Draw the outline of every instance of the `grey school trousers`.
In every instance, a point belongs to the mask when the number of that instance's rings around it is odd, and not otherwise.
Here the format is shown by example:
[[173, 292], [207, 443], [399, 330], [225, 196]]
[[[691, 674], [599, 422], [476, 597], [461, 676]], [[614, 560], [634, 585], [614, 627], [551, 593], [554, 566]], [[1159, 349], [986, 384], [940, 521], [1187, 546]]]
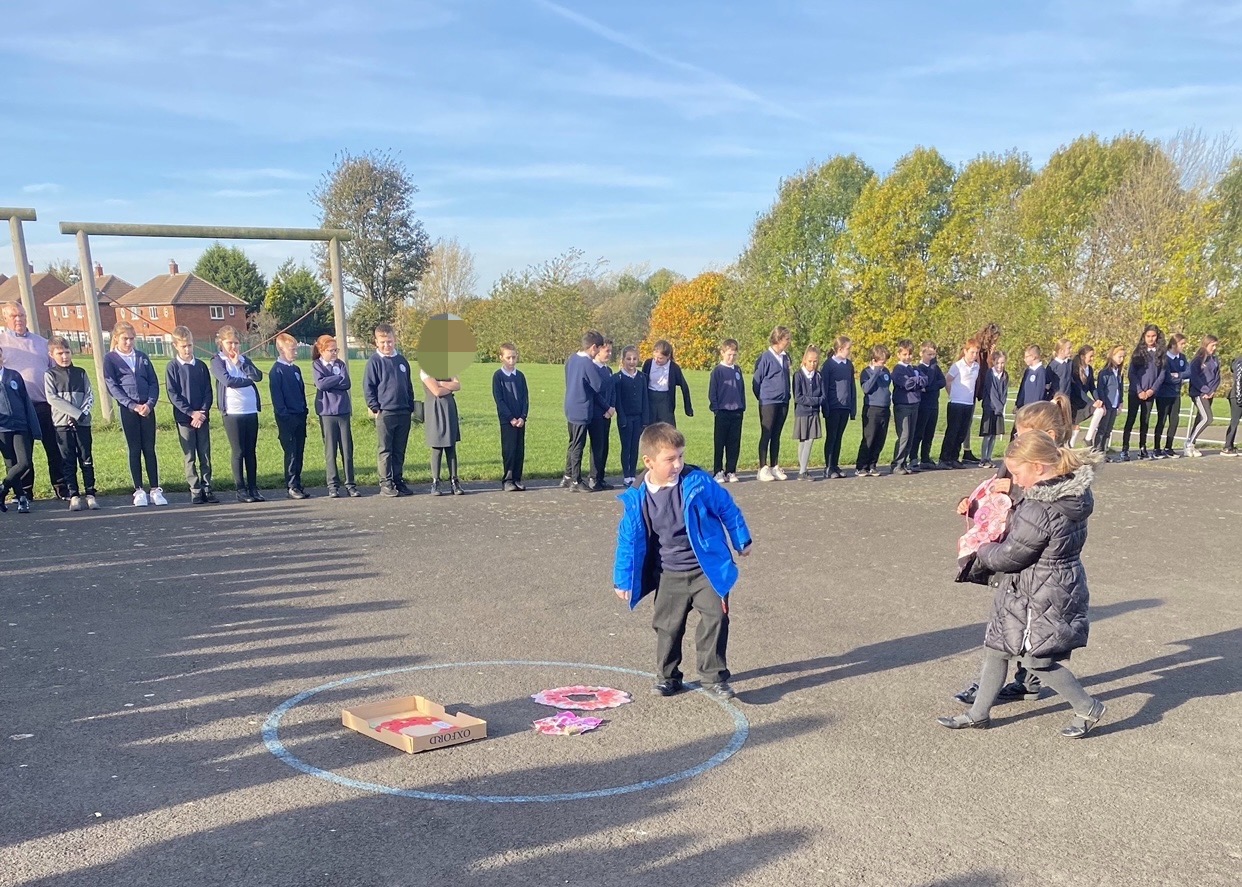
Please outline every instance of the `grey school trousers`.
[[725, 609], [725, 602], [711, 586], [700, 568], [687, 572], [663, 572], [655, 595], [653, 625], [657, 638], [657, 672], [661, 679], [681, 680], [682, 645], [690, 612], [694, 610], [700, 615], [695, 636], [698, 676], [705, 686], [725, 681], [731, 676], [725, 661], [729, 630], [729, 617]]

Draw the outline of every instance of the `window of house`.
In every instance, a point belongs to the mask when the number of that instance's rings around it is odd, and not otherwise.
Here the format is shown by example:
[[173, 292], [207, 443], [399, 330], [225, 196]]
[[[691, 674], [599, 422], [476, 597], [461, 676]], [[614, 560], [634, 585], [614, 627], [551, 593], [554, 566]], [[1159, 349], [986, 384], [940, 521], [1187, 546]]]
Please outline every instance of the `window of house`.
[[149, 319], [153, 320], [158, 319], [159, 314], [157, 306], [148, 306], [148, 315]]
[[66, 319], [69, 315], [69, 306], [61, 306], [61, 317]]
[[214, 306], [210, 306], [210, 320], [223, 320], [224, 316], [224, 311], [223, 306]]
[[76, 315], [78, 319], [82, 319], [84, 315], [84, 310], [82, 306], [76, 306]]
[[231, 317], [235, 315], [235, 306], [230, 305], [229, 308], [229, 316], [232, 316]]
[[164, 318], [167, 318], [171, 316], [171, 307], [165, 307], [163, 311]]

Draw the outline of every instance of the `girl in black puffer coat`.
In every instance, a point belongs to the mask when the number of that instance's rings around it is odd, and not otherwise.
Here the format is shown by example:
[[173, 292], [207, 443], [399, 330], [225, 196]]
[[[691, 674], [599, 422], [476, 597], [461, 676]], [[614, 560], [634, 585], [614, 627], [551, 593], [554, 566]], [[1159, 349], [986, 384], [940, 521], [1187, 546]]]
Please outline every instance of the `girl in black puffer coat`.
[[989, 712], [1007, 675], [1010, 660], [1036, 671], [1041, 680], [1070, 703], [1077, 717], [1061, 733], [1070, 738], [1085, 736], [1105, 712], [1103, 703], [1090, 697], [1069, 669], [1059, 663], [1069, 659], [1071, 651], [1087, 645], [1089, 591], [1080, 555], [1087, 536], [1087, 521], [1094, 507], [1090, 488], [1100, 454], [1059, 447], [1047, 434], [1031, 431], [1016, 438], [1006, 453], [1005, 464], [1025, 494], [1010, 519], [1009, 529], [1003, 541], [983, 545], [977, 553], [974, 579], [988, 574], [995, 593], [990, 620], [985, 635], [984, 663], [974, 703], [967, 714], [937, 719], [939, 723], [952, 729], [990, 726]]

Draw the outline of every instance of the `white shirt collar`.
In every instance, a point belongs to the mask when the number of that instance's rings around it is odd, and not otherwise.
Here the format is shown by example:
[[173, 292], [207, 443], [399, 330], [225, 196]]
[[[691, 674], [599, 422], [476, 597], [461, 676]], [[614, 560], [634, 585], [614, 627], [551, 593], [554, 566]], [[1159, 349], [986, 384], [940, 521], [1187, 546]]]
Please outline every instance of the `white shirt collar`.
[[505, 376], [511, 377], [516, 375], [516, 367], [512, 370], [507, 369], [506, 367], [502, 366], [500, 369]]
[[650, 479], [650, 471], [644, 477], [644, 483], [648, 492], [653, 493], [676, 486], [678, 481], [677, 477], [671, 482], [661, 485], [655, 485]]

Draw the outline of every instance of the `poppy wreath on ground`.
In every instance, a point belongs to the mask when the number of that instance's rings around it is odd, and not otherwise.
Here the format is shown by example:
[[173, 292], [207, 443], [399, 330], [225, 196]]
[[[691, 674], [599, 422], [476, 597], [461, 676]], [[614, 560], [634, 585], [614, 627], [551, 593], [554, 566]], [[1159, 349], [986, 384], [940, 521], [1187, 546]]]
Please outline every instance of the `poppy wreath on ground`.
[[561, 709], [572, 709], [589, 711], [614, 708], [632, 701], [630, 694], [613, 688], [577, 685], [545, 690], [531, 696], [535, 702]]
[[585, 716], [580, 716], [568, 711], [560, 711], [555, 715], [534, 721], [533, 726], [536, 732], [546, 735], [577, 735], [597, 728], [604, 722], [600, 718]]

